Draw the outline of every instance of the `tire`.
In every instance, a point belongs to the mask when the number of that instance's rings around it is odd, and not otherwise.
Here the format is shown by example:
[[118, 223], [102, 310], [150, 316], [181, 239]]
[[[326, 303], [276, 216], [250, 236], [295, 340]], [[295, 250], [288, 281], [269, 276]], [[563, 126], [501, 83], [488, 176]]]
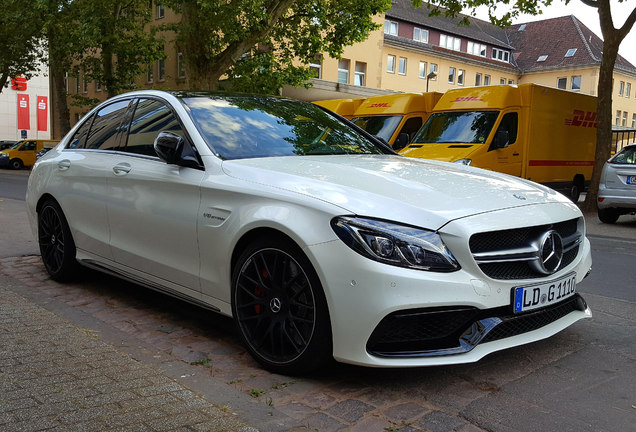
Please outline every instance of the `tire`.
[[15, 158], [10, 161], [10, 167], [15, 170], [18, 170], [23, 168], [24, 166], [23, 162], [21, 159]]
[[618, 219], [620, 215], [619, 211], [615, 209], [609, 208], [605, 208], [607, 209], [598, 209], [598, 217], [601, 222], [608, 224], [615, 224]]
[[581, 187], [576, 181], [572, 183], [569, 193], [569, 197], [574, 203], [578, 203], [581, 193]]
[[232, 310], [236, 327], [244, 344], [251, 355], [265, 368], [276, 373], [291, 375], [308, 373], [325, 365], [332, 357], [332, 344], [330, 320], [323, 290], [313, 267], [299, 247], [290, 240], [270, 236], [253, 242], [241, 254], [233, 270], [232, 285]]
[[38, 213], [38, 242], [43, 263], [51, 278], [58, 281], [66, 281], [75, 276], [78, 268], [78, 264], [76, 260], [76, 248], [68, 224], [60, 207], [54, 200], [48, 200], [41, 207]]

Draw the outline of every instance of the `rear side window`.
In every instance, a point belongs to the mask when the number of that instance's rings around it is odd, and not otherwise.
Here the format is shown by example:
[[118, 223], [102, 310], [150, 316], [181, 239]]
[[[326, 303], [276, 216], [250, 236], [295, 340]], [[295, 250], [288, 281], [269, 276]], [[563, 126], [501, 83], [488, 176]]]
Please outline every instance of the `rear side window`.
[[90, 131], [87, 137], [85, 147], [87, 149], [114, 150], [118, 149], [118, 134], [122, 121], [125, 117], [126, 110], [131, 100], [121, 100], [108, 105], [102, 108], [95, 114]]
[[146, 99], [141, 99], [137, 104], [130, 127], [125, 151], [132, 153], [150, 156], [157, 156], [154, 147], [154, 140], [160, 132], [169, 131], [185, 138], [185, 135], [177, 118], [171, 110], [163, 103], [156, 100]]

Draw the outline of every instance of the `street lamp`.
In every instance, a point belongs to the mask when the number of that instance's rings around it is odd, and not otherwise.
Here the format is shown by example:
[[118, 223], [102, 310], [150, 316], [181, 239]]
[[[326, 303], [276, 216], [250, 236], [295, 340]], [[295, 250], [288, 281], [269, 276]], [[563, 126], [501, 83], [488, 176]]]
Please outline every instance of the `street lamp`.
[[434, 79], [437, 75], [437, 73], [433, 71], [429, 73], [426, 78], [426, 92], [430, 91], [429, 90], [429, 81], [430, 79]]

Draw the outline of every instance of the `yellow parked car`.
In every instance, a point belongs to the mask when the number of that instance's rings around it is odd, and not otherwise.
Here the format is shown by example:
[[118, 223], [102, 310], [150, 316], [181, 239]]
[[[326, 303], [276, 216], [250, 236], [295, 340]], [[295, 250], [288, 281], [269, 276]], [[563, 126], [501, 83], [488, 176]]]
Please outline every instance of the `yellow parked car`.
[[44, 148], [46, 147], [50, 148], [55, 146], [60, 140], [51, 140], [29, 139], [20, 141], [9, 148], [1, 151], [0, 154], [0, 167], [6, 167], [14, 169], [20, 169], [26, 166], [32, 166], [36, 160], [36, 154]]

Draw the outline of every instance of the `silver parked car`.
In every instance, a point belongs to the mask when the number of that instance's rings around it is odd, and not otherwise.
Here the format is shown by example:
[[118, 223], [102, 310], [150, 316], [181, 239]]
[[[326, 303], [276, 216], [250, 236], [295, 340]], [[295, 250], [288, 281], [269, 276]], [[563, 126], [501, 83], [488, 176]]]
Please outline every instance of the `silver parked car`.
[[602, 222], [611, 224], [616, 222], [620, 215], [634, 213], [636, 212], [636, 143], [625, 147], [619, 152], [607, 161], [604, 166], [599, 189], [599, 193], [597, 205], [598, 209], [598, 217]]

